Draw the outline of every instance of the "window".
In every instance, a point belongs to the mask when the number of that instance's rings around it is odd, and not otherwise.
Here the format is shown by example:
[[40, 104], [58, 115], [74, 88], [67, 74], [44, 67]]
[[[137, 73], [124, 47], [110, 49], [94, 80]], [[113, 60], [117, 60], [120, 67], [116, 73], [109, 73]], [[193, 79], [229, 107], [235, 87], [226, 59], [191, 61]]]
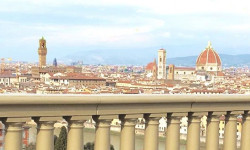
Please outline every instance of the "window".
[[162, 62], [162, 58], [160, 58], [160, 62]]
[[184, 72], [184, 76], [186, 73], [187, 72]]
[[211, 70], [213, 70], [212, 66], [210, 69]]
[[202, 70], [204, 70], [204, 67], [202, 67]]

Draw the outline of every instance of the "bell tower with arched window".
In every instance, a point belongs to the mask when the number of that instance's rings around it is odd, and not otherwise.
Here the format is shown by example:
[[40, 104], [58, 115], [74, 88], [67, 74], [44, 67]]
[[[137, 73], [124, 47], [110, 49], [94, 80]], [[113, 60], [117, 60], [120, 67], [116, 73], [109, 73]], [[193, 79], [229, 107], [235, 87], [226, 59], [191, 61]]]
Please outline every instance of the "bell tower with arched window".
[[46, 58], [47, 52], [46, 41], [43, 36], [39, 41], [38, 56], [39, 54], [39, 67], [43, 67], [46, 66]]
[[158, 52], [158, 67], [157, 71], [158, 69], [157, 78], [160, 79], [166, 79], [166, 50], [162, 48], [163, 49], [159, 49]]

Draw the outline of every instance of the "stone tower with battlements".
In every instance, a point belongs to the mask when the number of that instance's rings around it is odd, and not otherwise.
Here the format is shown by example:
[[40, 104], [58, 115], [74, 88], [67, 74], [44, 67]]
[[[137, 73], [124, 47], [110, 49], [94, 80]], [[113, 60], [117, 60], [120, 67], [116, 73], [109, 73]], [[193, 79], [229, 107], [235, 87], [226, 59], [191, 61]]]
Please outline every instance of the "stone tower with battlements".
[[46, 41], [43, 36], [39, 41], [38, 56], [39, 54], [39, 67], [45, 67], [46, 65], [46, 58], [47, 52]]

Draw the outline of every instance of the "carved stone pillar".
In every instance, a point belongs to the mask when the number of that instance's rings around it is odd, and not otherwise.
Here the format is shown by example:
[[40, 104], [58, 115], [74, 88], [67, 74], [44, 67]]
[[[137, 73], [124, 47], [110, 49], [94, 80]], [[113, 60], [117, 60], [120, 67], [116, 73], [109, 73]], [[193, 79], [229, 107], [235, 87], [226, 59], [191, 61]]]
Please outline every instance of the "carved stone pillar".
[[230, 112], [229, 111], [225, 117], [225, 128], [224, 133], [225, 131], [224, 136], [224, 146], [223, 150], [236, 150], [237, 148], [237, 115], [233, 114]]
[[189, 113], [188, 118], [188, 123], [187, 140], [187, 148], [185, 149], [190, 150], [199, 150], [200, 148], [200, 128], [201, 116], [197, 116], [193, 113]]
[[241, 135], [242, 135], [241, 138], [241, 150], [249, 150], [250, 146], [250, 115], [248, 111], [246, 111], [243, 116], [242, 130]]
[[172, 113], [167, 115], [167, 122], [166, 139], [166, 146], [165, 144], [166, 148], [164, 149], [169, 150], [179, 150], [180, 148], [180, 121], [181, 117], [180, 116], [176, 116]]
[[91, 118], [90, 116], [74, 116], [70, 117], [65, 117], [65, 118], [68, 123], [68, 128], [67, 145], [67, 150], [83, 150], [84, 144], [83, 138], [83, 134], [84, 124], [85, 120], [87, 120]]
[[6, 133], [5, 131], [4, 148], [6, 150], [21, 150], [22, 148], [22, 133], [23, 129], [22, 127], [24, 123], [31, 120], [31, 118], [7, 118], [3, 120], [4, 125], [5, 123], [5, 127]]
[[34, 120], [37, 124], [37, 135], [36, 146], [36, 150], [54, 150], [54, 123], [58, 120], [62, 120], [62, 117], [40, 117], [38, 118], [34, 118]]
[[121, 124], [121, 135], [120, 146], [120, 150], [135, 150], [135, 127], [137, 119], [137, 117], [136, 116], [128, 115], [122, 115], [124, 116], [120, 116]]
[[144, 116], [145, 120], [145, 124], [146, 122], [145, 126], [144, 141], [144, 150], [158, 150], [158, 145], [159, 129], [159, 123], [160, 117], [155, 117], [148, 115], [146, 115]]
[[219, 121], [220, 123], [219, 117], [221, 116], [217, 115], [212, 115], [214, 114], [210, 113], [207, 118], [207, 125], [206, 142], [206, 150], [218, 150], [219, 148]]
[[95, 141], [95, 145], [94, 149], [97, 150], [110, 150], [110, 126], [112, 119], [113, 121], [112, 115], [111, 117], [109, 116], [110, 117], [104, 116], [94, 116], [93, 118], [96, 123], [96, 130]]

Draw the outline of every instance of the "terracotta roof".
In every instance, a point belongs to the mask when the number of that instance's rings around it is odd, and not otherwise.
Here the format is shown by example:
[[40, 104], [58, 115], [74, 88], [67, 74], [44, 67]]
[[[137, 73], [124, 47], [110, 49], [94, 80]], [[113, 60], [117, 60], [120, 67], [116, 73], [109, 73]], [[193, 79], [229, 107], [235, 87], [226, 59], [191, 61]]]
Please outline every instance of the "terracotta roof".
[[221, 60], [219, 56], [216, 51], [212, 48], [211, 44], [210, 42], [208, 46], [198, 57], [196, 63], [196, 65], [205, 65], [209, 63], [215, 63], [219, 65], [221, 65]]
[[146, 70], [153, 70], [155, 68], [156, 70], [157, 66], [155, 62], [150, 62], [148, 65], [147, 63]]
[[224, 73], [220, 71], [220, 72], [217, 73], [217, 76], [225, 76], [225, 74]]
[[52, 79], [60, 79], [64, 80], [62, 79], [66, 80], [64, 79], [73, 80], [106, 80], [103, 78], [97, 77], [92, 75], [88, 75], [80, 73], [68, 73], [67, 76], [53, 76], [49, 78]]

